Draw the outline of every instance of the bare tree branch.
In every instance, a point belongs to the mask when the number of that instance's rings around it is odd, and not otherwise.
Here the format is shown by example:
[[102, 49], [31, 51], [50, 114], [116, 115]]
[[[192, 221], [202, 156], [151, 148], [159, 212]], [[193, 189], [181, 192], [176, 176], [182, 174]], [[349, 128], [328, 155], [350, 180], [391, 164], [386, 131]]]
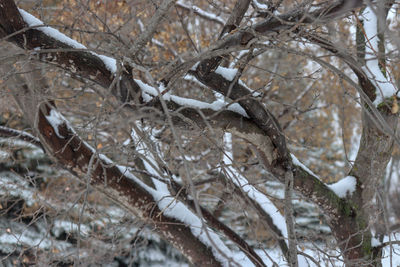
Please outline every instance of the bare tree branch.
[[0, 126], [0, 136], [3, 137], [13, 137], [20, 140], [30, 143], [44, 150], [44, 149], [39, 139], [28, 133], [23, 131], [15, 130], [15, 129], [3, 126]]

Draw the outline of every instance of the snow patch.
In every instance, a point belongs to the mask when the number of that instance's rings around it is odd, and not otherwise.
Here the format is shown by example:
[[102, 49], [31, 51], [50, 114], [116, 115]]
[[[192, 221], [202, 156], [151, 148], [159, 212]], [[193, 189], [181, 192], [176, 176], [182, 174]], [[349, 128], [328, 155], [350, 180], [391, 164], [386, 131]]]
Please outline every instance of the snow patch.
[[65, 119], [60, 113], [53, 109], [51, 109], [50, 114], [46, 116], [47, 121], [50, 123], [56, 134], [59, 138], [66, 138], [60, 134], [58, 128], [58, 127], [66, 121]]
[[[157, 194], [152, 194], [157, 202], [158, 206], [163, 212], [163, 214], [171, 218], [175, 218], [189, 226], [193, 234], [198, 237], [200, 241], [212, 249], [213, 253], [220, 262], [228, 266], [230, 261], [224, 255], [232, 259], [237, 257], [228, 249], [215, 232], [208, 228], [204, 229], [201, 219], [192, 212], [182, 203], [176, 201], [176, 198], [170, 196], [167, 185], [153, 178], [153, 182], [157, 189]], [[238, 263], [242, 266], [254, 266], [249, 259], [243, 255], [242, 260]], [[242, 252], [238, 254], [243, 254]]]
[[[176, 197], [172, 197], [168, 189], [167, 184], [155, 178], [152, 179], [155, 189], [147, 185], [130, 172], [128, 167], [117, 165], [120, 171], [127, 177], [136, 183], [153, 196], [154, 200], [156, 201], [159, 208], [165, 216], [176, 219], [188, 226], [193, 234], [195, 236], [204, 244], [212, 249], [212, 251], [218, 261], [219, 260], [225, 266], [229, 266], [232, 259], [238, 262], [240, 266], [254, 266], [242, 251], [234, 253], [228, 248], [214, 231], [203, 224], [200, 218], [190, 210], [181, 202], [176, 199]], [[146, 170], [153, 175], [159, 176], [158, 172], [151, 165], [144, 161]], [[149, 159], [153, 165], [158, 165], [154, 158], [150, 156]], [[138, 138], [133, 130], [131, 136], [135, 142]], [[141, 146], [140, 143], [137, 145]]]
[[256, 0], [253, 1], [253, 2], [255, 6], [259, 9], [266, 9], [266, 10], [268, 9], [268, 5], [267, 5], [263, 3], [261, 3]]
[[348, 193], [351, 196], [354, 191], [356, 190], [356, 186], [357, 182], [356, 178], [352, 176], [348, 176], [344, 178], [343, 178], [337, 182], [332, 184], [328, 184], [327, 186], [337, 195], [341, 198], [343, 198], [347, 196]]
[[250, 94], [254, 97], [261, 97], [262, 95], [261, 93], [252, 89], [246, 85], [243, 81], [239, 79], [238, 81], [239, 85], [243, 86], [244, 87], [252, 93]]
[[215, 71], [215, 73], [219, 74], [225, 78], [225, 79], [229, 81], [233, 81], [237, 73], [238, 69], [232, 68], [227, 68], [219, 66]]
[[373, 237], [372, 239], [371, 237], [371, 246], [373, 247], [377, 247], [381, 245], [382, 243], [377, 239]]

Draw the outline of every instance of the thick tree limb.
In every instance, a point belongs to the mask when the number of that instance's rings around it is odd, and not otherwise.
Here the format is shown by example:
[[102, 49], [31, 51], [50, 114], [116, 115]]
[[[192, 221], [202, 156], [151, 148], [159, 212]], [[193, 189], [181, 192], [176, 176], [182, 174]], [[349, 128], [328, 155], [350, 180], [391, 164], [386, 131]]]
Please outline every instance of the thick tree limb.
[[189, 228], [181, 222], [175, 219], [166, 216], [159, 210], [153, 196], [134, 180], [129, 178], [116, 166], [110, 166], [110, 163], [100, 157], [70, 129], [66, 123], [64, 122], [56, 126], [48, 121], [48, 116], [55, 116], [50, 112], [56, 112], [49, 104], [45, 104], [40, 107], [39, 114], [38, 129], [44, 142], [50, 150], [49, 153], [57, 159], [57, 161], [79, 177], [84, 179], [89, 167], [89, 163], [93, 157], [95, 158], [90, 177], [90, 184], [114, 201], [140, 218], [145, 222], [151, 224], [155, 229], [159, 233], [175, 247], [180, 251], [194, 264], [200, 266], [220, 266], [221, 263], [217, 260], [209, 248], [202, 243], [194, 236]]

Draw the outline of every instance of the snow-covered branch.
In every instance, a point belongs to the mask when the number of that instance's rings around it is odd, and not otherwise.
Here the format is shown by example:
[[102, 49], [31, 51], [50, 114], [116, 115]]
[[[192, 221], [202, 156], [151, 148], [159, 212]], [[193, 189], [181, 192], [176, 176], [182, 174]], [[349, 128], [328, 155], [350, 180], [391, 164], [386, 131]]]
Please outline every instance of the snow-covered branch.
[[185, 2], [180, 0], [176, 2], [176, 6], [183, 9], [193, 13], [207, 20], [218, 23], [218, 24], [223, 25], [225, 24], [225, 22], [221, 17], [214, 14], [210, 12], [205, 11], [198, 7], [194, 5], [190, 5], [185, 3]]

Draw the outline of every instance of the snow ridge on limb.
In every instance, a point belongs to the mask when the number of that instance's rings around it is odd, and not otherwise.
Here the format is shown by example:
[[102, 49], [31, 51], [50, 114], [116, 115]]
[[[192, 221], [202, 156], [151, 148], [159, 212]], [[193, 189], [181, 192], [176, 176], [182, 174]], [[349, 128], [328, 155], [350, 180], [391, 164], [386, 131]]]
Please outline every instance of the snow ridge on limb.
[[156, 201], [158, 206], [167, 217], [175, 218], [189, 226], [193, 234], [203, 243], [208, 247], [212, 249], [214, 256], [225, 266], [230, 266], [231, 262], [239, 264], [239, 266], [255, 266], [242, 251], [233, 253], [222, 241], [217, 234], [203, 223], [201, 218], [200, 218], [190, 210], [181, 202], [171, 195], [166, 184], [158, 180], [153, 178], [153, 182], [157, 188], [152, 193]]
[[[226, 106], [226, 109], [237, 113], [245, 117], [248, 117], [246, 113], [243, 108], [241, 108], [239, 104], [235, 103], [230, 105], [226, 105], [218, 100], [210, 104], [196, 100], [181, 97], [168, 94], [164, 95], [164, 100], [172, 101], [180, 105], [194, 108], [205, 109], [211, 109], [215, 111], [224, 110], [224, 106]], [[36, 28], [41, 31], [47, 35], [68, 45], [74, 48], [79, 49], [88, 49], [84, 45], [72, 39], [53, 28], [44, 25], [44, 23], [32, 15], [22, 9], [19, 9], [21, 15], [26, 23], [31, 27], [43, 26]], [[102, 60], [109, 71], [115, 74], [117, 70], [117, 61], [113, 58], [102, 55], [99, 55], [93, 52], [89, 52]], [[151, 100], [148, 96], [150, 95], [153, 97], [158, 96], [158, 92], [155, 88], [148, 85], [139, 80], [136, 79], [134, 80], [147, 95], [144, 96], [144, 100], [147, 102]]]
[[365, 54], [366, 66], [363, 67], [363, 69], [369, 79], [375, 87], [375, 93], [376, 97], [373, 103], [376, 107], [381, 103], [387, 98], [394, 96], [398, 97], [399, 95], [398, 90], [394, 84], [389, 72], [385, 69], [386, 74], [386, 78], [381, 69], [386, 67], [381, 65], [380, 67], [378, 57], [379, 52], [378, 41], [378, 18], [376, 13], [377, 11], [372, 9], [370, 6], [367, 6], [362, 14], [364, 19], [364, 29], [366, 41], [365, 50]]
[[[43, 22], [24, 10], [19, 8], [19, 11], [22, 17], [29, 27], [35, 27], [47, 35], [53, 38], [74, 48], [87, 50], [87, 47], [80, 43], [70, 38], [57, 30], [53, 28], [48, 26], [44, 26]], [[99, 55], [91, 51], [89, 52], [96, 56], [103, 61], [104, 65], [106, 66], [109, 71], [115, 74], [117, 71], [117, 63], [115, 59], [104, 55]]]
[[295, 155], [291, 153], [291, 157], [294, 165], [295, 165], [301, 168], [307, 172], [311, 175], [319, 179], [319, 177], [314, 173], [306, 166], [298, 160], [298, 159]]
[[223, 161], [225, 165], [223, 171], [226, 172], [226, 179], [230, 180], [239, 190], [239, 193], [243, 193], [248, 198], [242, 197], [248, 202], [247, 198], [255, 202], [251, 203], [257, 209], [259, 214], [268, 225], [268, 226], [273, 233], [285, 257], [288, 258], [288, 236], [285, 218], [281, 214], [276, 206], [262, 193], [249, 183], [246, 178], [241, 175], [232, 165], [233, 164], [232, 160], [233, 156], [232, 149], [232, 133], [224, 133], [224, 150]]
[[137, 103], [139, 99], [138, 95], [139, 91], [138, 85], [135, 84], [131, 78], [132, 69], [128, 66], [119, 75], [118, 80], [114, 72], [117, 68], [115, 59], [110, 58], [103, 55], [99, 55], [89, 50], [84, 46], [50, 27], [44, 26], [42, 22], [28, 13], [18, 9], [14, 1], [10, 0], [0, 0], [0, 25], [1, 23], [0, 37], [12, 43], [25, 50], [31, 50], [31, 56], [46, 63], [50, 63], [70, 72], [76, 77], [88, 79], [98, 84], [107, 90], [111, 89], [111, 93], [125, 103], [131, 101]]
[[0, 137], [13, 137], [17, 139], [25, 141], [43, 149], [42, 145], [39, 138], [36, 137], [25, 131], [22, 131], [7, 127], [3, 126], [0, 126]]
[[[228, 110], [235, 112], [242, 116], [247, 118], [249, 117], [244, 109], [237, 103], [228, 104], [223, 101], [217, 100], [212, 103], [208, 103], [193, 99], [172, 95], [169, 93], [162, 95], [162, 96], [165, 101], [171, 101], [181, 106], [200, 109], [210, 109], [215, 111]], [[145, 102], [149, 102], [155, 97], [159, 96], [159, 90], [139, 80], [134, 80], [139, 86], [142, 90], [143, 98]]]
[[328, 187], [337, 195], [341, 198], [343, 198], [347, 196], [348, 195], [350, 196], [355, 192], [356, 188], [357, 181], [355, 177], [351, 176], [346, 176], [338, 181], [338, 182], [332, 184], [328, 184]]
[[[356, 184], [357, 182], [355, 177], [351, 176], [346, 176], [337, 182], [332, 184], [325, 184], [328, 188], [334, 192], [339, 198], [343, 198], [347, 196], [349, 194], [350, 196], [355, 192], [356, 188]], [[292, 160], [293, 160], [293, 164], [299, 167], [305, 171], [312, 176], [317, 177], [315, 178], [321, 179], [306, 166], [297, 159], [294, 154], [291, 154]]]

